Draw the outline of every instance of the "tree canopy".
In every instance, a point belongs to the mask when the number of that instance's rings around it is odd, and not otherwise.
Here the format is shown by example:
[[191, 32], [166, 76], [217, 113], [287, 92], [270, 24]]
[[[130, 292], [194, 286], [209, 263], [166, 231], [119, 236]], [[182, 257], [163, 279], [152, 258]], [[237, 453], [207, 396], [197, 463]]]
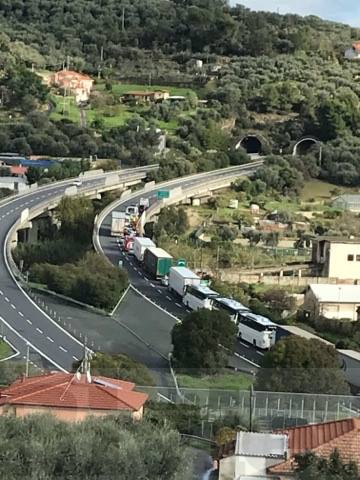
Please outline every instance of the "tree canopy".
[[51, 480], [57, 478], [68, 480], [75, 479], [154, 480], [191, 480], [191, 475], [188, 454], [182, 445], [179, 433], [165, 426], [152, 423], [127, 421], [122, 417], [112, 417], [90, 418], [80, 423], [68, 423], [59, 421], [50, 416], [31, 415], [25, 418], [17, 418], [13, 416], [1, 416], [0, 421], [0, 476], [9, 480], [38, 479]]
[[302, 455], [297, 455], [296, 460], [298, 466], [296, 476], [297, 480], [359, 480], [359, 474], [357, 466], [354, 462], [347, 463], [342, 460], [337, 450], [334, 450], [328, 459], [317, 456], [313, 453], [309, 453]]
[[350, 390], [341, 370], [338, 355], [336, 349], [316, 339], [307, 340], [297, 336], [289, 336], [278, 341], [264, 357], [256, 382], [256, 389], [260, 390], [301, 393], [334, 394], [349, 394]]
[[222, 312], [203, 309], [198, 311], [190, 313], [183, 319], [181, 323], [175, 325], [172, 331], [173, 355], [177, 366], [180, 368], [199, 370], [216, 371], [227, 365], [228, 350], [232, 351], [234, 345], [237, 329], [235, 325], [229, 318], [229, 316]]

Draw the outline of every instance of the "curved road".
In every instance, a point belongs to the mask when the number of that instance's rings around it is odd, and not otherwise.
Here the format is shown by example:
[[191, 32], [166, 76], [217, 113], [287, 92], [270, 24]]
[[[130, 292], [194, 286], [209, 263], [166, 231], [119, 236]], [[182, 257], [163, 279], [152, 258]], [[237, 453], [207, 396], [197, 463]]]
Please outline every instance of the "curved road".
[[[124, 266], [128, 271], [130, 282], [135, 288], [151, 302], [146, 313], [146, 319], [151, 315], [156, 323], [156, 315], [159, 308], [175, 318], [180, 319], [189, 312], [182, 303], [180, 297], [177, 297], [158, 281], [153, 280], [149, 276], [142, 268], [136, 258], [121, 251], [119, 247], [118, 238], [110, 236], [111, 222], [111, 212], [103, 220], [99, 227], [99, 236], [98, 240], [101, 247], [102, 251], [114, 265], [118, 265], [120, 259], [123, 261]], [[237, 342], [235, 355], [240, 359], [236, 363], [239, 367], [245, 365], [241, 361], [241, 357], [258, 365], [262, 357], [263, 353], [242, 342]], [[163, 186], [156, 186], [151, 191], [147, 192], [143, 191], [130, 199], [126, 199], [112, 210], [125, 210], [127, 206], [137, 204], [141, 197], [148, 197], [151, 206], [157, 201], [157, 191], [166, 188], [163, 183]], [[174, 184], [171, 185], [171, 188], [183, 187], [184, 188], [204, 183], [204, 178], [202, 174], [198, 174], [190, 177], [184, 177]], [[253, 165], [249, 164], [239, 167], [239, 176], [253, 173], [259, 165]], [[219, 181], [227, 172], [219, 170], [214, 172], [209, 179], [214, 180], [218, 177]], [[170, 332], [173, 321], [168, 323]], [[247, 367], [251, 366], [250, 362]]]
[[[0, 261], [0, 324], [1, 332], [19, 352], [20, 356], [25, 356], [28, 348], [39, 355], [51, 366], [64, 371], [70, 368], [73, 361], [82, 357], [84, 347], [81, 343], [40, 309], [19, 285], [9, 267], [6, 252], [6, 246], [8, 239], [8, 232], [18, 220], [23, 210], [27, 208], [34, 208], [44, 203], [48, 203], [57, 197], [63, 196], [67, 187], [71, 186], [74, 179], [63, 182], [59, 182], [46, 187], [41, 187], [30, 193], [16, 196], [0, 204], [0, 246], [2, 254], [2, 261]], [[108, 174], [102, 174], [98, 176], [91, 176], [82, 178], [82, 185], [78, 190], [80, 194], [83, 189], [91, 187], [104, 187], [104, 179]], [[132, 175], [134, 171], [126, 170], [119, 172], [122, 178]]]

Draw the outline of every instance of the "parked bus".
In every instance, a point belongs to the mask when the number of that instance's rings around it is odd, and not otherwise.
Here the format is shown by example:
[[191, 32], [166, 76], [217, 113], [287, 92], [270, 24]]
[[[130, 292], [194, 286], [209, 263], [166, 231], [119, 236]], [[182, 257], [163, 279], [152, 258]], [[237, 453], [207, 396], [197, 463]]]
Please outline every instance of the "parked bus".
[[186, 290], [185, 296], [183, 298], [183, 302], [186, 306], [195, 311], [204, 308], [211, 310], [214, 299], [220, 295], [213, 290], [206, 286], [201, 285], [189, 286]]
[[229, 298], [215, 298], [213, 302], [213, 309], [223, 311], [229, 314], [230, 318], [234, 323], [238, 323], [238, 317], [241, 312], [249, 312], [249, 309], [241, 303]]
[[241, 312], [238, 317], [238, 338], [243, 340], [261, 349], [269, 349], [276, 343], [276, 333], [277, 325], [267, 318], [251, 312]]

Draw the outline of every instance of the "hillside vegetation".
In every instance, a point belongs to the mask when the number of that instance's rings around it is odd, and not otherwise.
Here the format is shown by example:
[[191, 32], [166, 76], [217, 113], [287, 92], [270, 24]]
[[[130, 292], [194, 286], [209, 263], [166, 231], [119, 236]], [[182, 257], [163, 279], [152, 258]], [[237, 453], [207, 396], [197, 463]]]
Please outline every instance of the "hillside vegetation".
[[[57, 2], [35, 0], [11, 2], [0, 0], [0, 87], [2, 102], [0, 108], [0, 150], [39, 155], [112, 158], [128, 165], [144, 165], [157, 160], [161, 165], [156, 180], [243, 163], [250, 160], [242, 148], [234, 149], [239, 140], [250, 133], [259, 139], [258, 151], [275, 154], [258, 174], [257, 189], [277, 190], [286, 195], [297, 195], [306, 179], [318, 178], [346, 186], [358, 185], [360, 177], [359, 64], [345, 61], [344, 50], [360, 37], [360, 30], [312, 17], [254, 12], [241, 6], [231, 7], [224, 0], [201, 0], [179, 1], [152, 0], [116, 2], [112, 0], [61, 0]], [[67, 106], [43, 84], [35, 71], [56, 71], [68, 63], [70, 68], [89, 73], [97, 82], [83, 117], [70, 99]], [[126, 106], [120, 97], [129, 87], [155, 88], [162, 86], [186, 97], [183, 103], [168, 102]], [[322, 150], [310, 143], [298, 153], [302, 158], [289, 157], [298, 138], [309, 135], [325, 142]], [[158, 157], [159, 127], [167, 131], [167, 150]], [[202, 67], [195, 64], [195, 59], [204, 61]], [[250, 151], [245, 141], [241, 146]]]

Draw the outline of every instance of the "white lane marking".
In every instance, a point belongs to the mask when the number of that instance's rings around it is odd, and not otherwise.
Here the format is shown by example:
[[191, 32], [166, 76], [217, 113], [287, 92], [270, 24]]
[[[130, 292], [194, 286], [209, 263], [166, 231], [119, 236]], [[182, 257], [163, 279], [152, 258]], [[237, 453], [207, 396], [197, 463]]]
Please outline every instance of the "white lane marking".
[[190, 312], [191, 314], [192, 310], [187, 308], [186, 310], [189, 314]]
[[0, 290], [0, 295], [3, 295], [3, 291]]
[[154, 284], [152, 283], [150, 283], [150, 286], [154, 288], [156, 288]]
[[53, 343], [54, 343], [54, 340], [50, 337], [48, 336], [46, 337], [47, 339], [48, 340]]
[[9, 298], [5, 296], [5, 301], [8, 302], [9, 302]]
[[20, 311], [18, 311], [18, 314], [22, 317], [24, 317], [24, 314]]
[[37, 331], [41, 334], [43, 334], [43, 331], [41, 329], [37, 328], [36, 327], [36, 331]]
[[177, 306], [180, 308], [182, 308], [182, 305], [178, 303], [176, 303], [176, 307]]
[[248, 345], [241, 341], [239, 341], [240, 344], [247, 348], [250, 348], [249, 345]]
[[166, 296], [166, 297], [170, 302], [172, 300], [170, 296]]
[[157, 289], [157, 292], [161, 294], [162, 293], [160, 289]]
[[32, 321], [28, 319], [26, 319], [27, 322], [31, 325], [32, 325]]
[[75, 356], [73, 354], [72, 358], [76, 361], [79, 361], [79, 359]]
[[264, 353], [259, 351], [256, 352], [260, 355], [263, 356], [264, 356]]
[[64, 347], [60, 346], [59, 345], [59, 349], [66, 353], [67, 353], [67, 351]]
[[13, 304], [11, 304], [11, 307], [14, 309], [16, 309], [16, 306]]

